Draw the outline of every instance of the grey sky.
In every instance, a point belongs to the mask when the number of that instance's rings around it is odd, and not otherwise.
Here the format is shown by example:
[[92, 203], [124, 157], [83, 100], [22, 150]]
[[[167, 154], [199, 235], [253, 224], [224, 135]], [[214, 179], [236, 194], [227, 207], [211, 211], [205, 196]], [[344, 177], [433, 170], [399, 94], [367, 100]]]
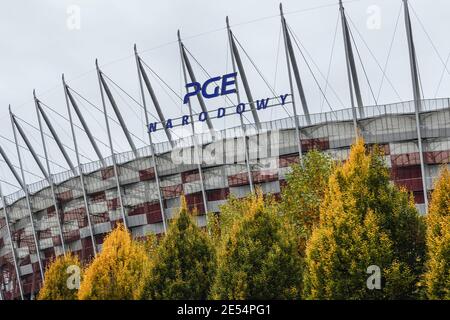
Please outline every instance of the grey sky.
[[[124, 0], [18, 0], [2, 2], [0, 13], [0, 113], [1, 121], [0, 134], [11, 139], [13, 137], [8, 115], [8, 104], [12, 105], [13, 113], [36, 126], [38, 125], [31, 93], [34, 88], [42, 101], [67, 117], [61, 82], [61, 73], [65, 73], [68, 84], [101, 108], [101, 104], [94, 63], [97, 57], [104, 72], [134, 97], [140, 100], [132, 44], [137, 43], [142, 58], [178, 93], [182, 92], [180, 61], [175, 32], [180, 28], [185, 45], [211, 75], [221, 75], [231, 70], [225, 30], [225, 15], [230, 16], [233, 32], [278, 94], [288, 93], [288, 87], [284, 49], [280, 41], [279, 1], [263, 0], [233, 0], [221, 1], [193, 0], [189, 1], [177, 0], [164, 1]], [[316, 68], [314, 62], [324, 76], [327, 72], [336, 25], [338, 26], [333, 58], [331, 65], [327, 98], [334, 109], [349, 107], [349, 100], [337, 0], [285, 0], [283, 3], [287, 21], [312, 58], [307, 58], [321, 86], [325, 89], [325, 81]], [[382, 73], [360, 37], [360, 33], [380, 64], [384, 67], [401, 4], [400, 0], [356, 0], [345, 3], [347, 15], [357, 28], [351, 27], [373, 90], [378, 95]], [[413, 12], [416, 12], [444, 62], [450, 52], [448, 32], [450, 25], [450, 2], [445, 0], [411, 0], [413, 28], [425, 98], [434, 98], [444, 66]], [[401, 12], [386, 75], [403, 101], [412, 99], [403, 12]], [[137, 146], [143, 146], [146, 140], [143, 111], [135, 104], [114, 88], [114, 93], [130, 130], [143, 141], [135, 139]], [[311, 113], [329, 110], [306, 66], [297, 51], [303, 81]], [[152, 81], [166, 115], [176, 117], [187, 111], [172, 93], [168, 96], [153, 77]], [[107, 142], [103, 115], [85, 103], [84, 109], [89, 124], [99, 139]], [[243, 58], [255, 98], [264, 98], [272, 95], [248, 60]], [[72, 148], [69, 124], [48, 110], [62, 141]], [[67, 27], [68, 9], [72, 5], [80, 7], [80, 30], [71, 30]], [[398, 96], [385, 79], [378, 103], [398, 102]], [[120, 128], [113, 124], [115, 150], [122, 151], [129, 150]], [[366, 26], [371, 16], [368, 10], [372, 5], [380, 9], [380, 29], [371, 29]], [[83, 133], [78, 130], [77, 134], [83, 155], [95, 160], [95, 155]], [[359, 61], [359, 75], [365, 104], [374, 104]], [[39, 132], [23, 124], [38, 153], [43, 154]], [[450, 78], [446, 72], [436, 96], [450, 97]], [[14, 145], [0, 137], [0, 142], [14, 163], [18, 164]], [[281, 108], [261, 114], [262, 121], [287, 116]], [[26, 168], [37, 175], [41, 175], [27, 152], [22, 152]], [[0, 161], [0, 178], [17, 185], [4, 163]], [[53, 142], [49, 141], [51, 159], [66, 167]], [[214, 123], [217, 128], [236, 125], [238, 120], [232, 117]], [[225, 104], [224, 99], [218, 98], [207, 102], [208, 108], [212, 110]], [[200, 67], [193, 62], [198, 80], [207, 80]], [[6, 194], [15, 191], [13, 187], [3, 184]], [[27, 173], [27, 183], [40, 179]], [[110, 151], [104, 146], [100, 146], [105, 157]], [[60, 167], [52, 165], [52, 172], [63, 171]], [[74, 153], [68, 150], [74, 162]], [[151, 106], [150, 111], [156, 114]]]

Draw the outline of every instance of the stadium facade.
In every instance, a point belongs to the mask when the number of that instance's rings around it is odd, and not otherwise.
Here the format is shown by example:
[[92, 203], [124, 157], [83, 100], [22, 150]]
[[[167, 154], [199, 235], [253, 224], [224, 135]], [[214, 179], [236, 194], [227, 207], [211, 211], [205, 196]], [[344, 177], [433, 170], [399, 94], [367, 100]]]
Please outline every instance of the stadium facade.
[[[130, 144], [130, 152], [101, 156], [97, 162], [81, 163], [78, 156], [76, 166], [65, 156], [71, 170], [54, 174], [36, 159], [47, 179], [28, 185], [13, 165], [9, 166], [23, 190], [9, 195], [1, 195], [3, 206], [0, 215], [0, 299], [33, 298], [40, 288], [45, 268], [54, 257], [69, 251], [79, 256], [82, 261], [88, 262], [100, 251], [105, 235], [119, 223], [124, 223], [135, 238], [142, 238], [151, 233], [162, 234], [179, 209], [181, 195], [185, 195], [188, 206], [197, 210], [197, 224], [204, 227], [207, 222], [206, 212], [219, 212], [219, 207], [230, 194], [242, 198], [259, 187], [264, 193], [280, 194], [292, 164], [301, 162], [301, 156], [310, 150], [317, 149], [327, 153], [337, 160], [345, 160], [358, 133], [369, 146], [378, 144], [381, 148], [393, 182], [411, 191], [420, 212], [425, 213], [428, 196], [441, 166], [450, 163], [450, 99], [421, 99], [415, 53], [406, 1], [404, 1], [414, 100], [384, 105], [364, 106], [362, 102], [344, 10], [341, 5], [344, 39], [352, 104], [351, 108], [315, 114], [308, 111], [286, 21], [281, 15], [291, 88], [288, 104], [294, 112], [294, 116], [260, 123], [241, 59], [229, 25], [228, 32], [235, 70], [243, 84], [243, 93], [249, 102], [241, 104], [253, 118], [253, 123], [214, 132], [211, 119], [204, 119], [209, 131], [181, 139], [174, 139], [137, 53], [136, 58], [143, 99], [145, 89], [159, 116], [161, 130], [165, 131], [167, 141], [154, 143], [149, 131], [149, 146], [136, 149], [117, 106], [101, 71], [97, 66], [103, 104], [110, 103]], [[74, 110], [91, 142], [94, 149], [98, 151], [89, 129], [85, 124], [68, 85], [64, 83], [68, 110]], [[183, 44], [180, 39], [180, 50], [187, 84], [196, 80]], [[297, 115], [293, 92], [299, 94], [303, 115]], [[52, 126], [36, 98], [36, 107], [47, 126]], [[190, 97], [198, 100], [203, 112], [207, 109], [200, 93]], [[267, 108], [279, 107], [278, 97], [273, 97]], [[22, 135], [21, 129], [11, 112], [11, 118], [18, 133]], [[7, 154], [0, 148], [4, 160], [10, 164]], [[190, 122], [194, 131], [194, 116], [191, 111]], [[32, 145], [28, 145], [29, 151], [35, 155]], [[105, 120], [108, 125], [108, 117], [105, 110]], [[63, 154], [65, 148], [58, 144]]]

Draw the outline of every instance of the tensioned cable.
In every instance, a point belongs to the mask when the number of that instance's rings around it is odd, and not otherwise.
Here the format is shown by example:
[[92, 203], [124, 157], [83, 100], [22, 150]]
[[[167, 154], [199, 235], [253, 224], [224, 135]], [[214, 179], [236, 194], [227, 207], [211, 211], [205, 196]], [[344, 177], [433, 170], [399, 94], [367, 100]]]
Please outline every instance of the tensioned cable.
[[[394, 31], [389, 48], [388, 54], [386, 60], [384, 67], [382, 70], [383, 75], [381, 81], [378, 92], [377, 96], [377, 100], [379, 100], [379, 99], [384, 81], [386, 77], [386, 70], [390, 59], [393, 46], [400, 18], [402, 9], [402, 5], [401, 3], [399, 10], [395, 26]], [[394, 87], [394, 90], [398, 97], [401, 102], [402, 100], [398, 93]], [[351, 23], [353, 24], [352, 20]], [[392, 84], [391, 87], [393, 87]]]
[[434, 50], [448, 74], [450, 75], [450, 71], [447, 69], [446, 64], [443, 59], [433, 41], [431, 37], [427, 31], [420, 18], [417, 14], [413, 7], [414, 6], [409, 5], [411, 8], [414, 15], [417, 19], [419, 23], [419, 24], [427, 37]]
[[[46, 104], [41, 101], [42, 106], [43, 105], [51, 111], [66, 121], [70, 123], [70, 120], [63, 115]], [[94, 140], [95, 140], [103, 145], [108, 148], [110, 147], [105, 143], [99, 139], [94, 136]], [[75, 127], [83, 132], [85, 132], [84, 128], [81, 127], [74, 123], [73, 122], [74, 127]], [[76, 93], [72, 88], [68, 87], [72, 92]], [[94, 120], [96, 120], [95, 118], [94, 116]]]
[[[212, 77], [209, 73], [203, 66], [193, 55], [186, 47], [185, 48], [187, 52], [194, 60], [200, 67], [205, 74], [210, 78], [212, 78]], [[248, 119], [244, 113], [242, 113], [243, 117], [248, 121], [251, 126], [253, 126], [256, 130], [256, 126]], [[224, 100], [226, 101], [227, 99], [233, 106], [233, 102], [229, 96], [224, 96]], [[217, 86], [217, 82], [215, 80], [214, 82]], [[229, 106], [228, 103], [227, 106]]]
[[[32, 172], [27, 170], [24, 167], [24, 172], [25, 172], [38, 178], [43, 180], [44, 178], [45, 180], [45, 177], [38, 175]], [[12, 164], [12, 165], [15, 169], [19, 169], [20, 171], [20, 167], [16, 165]], [[0, 162], [6, 163], [7, 162], [2, 159], [0, 159]]]
[[[435, 92], [434, 98], [437, 98], [437, 96], [439, 92], [441, 86], [445, 73], [445, 71], [446, 67], [445, 67], [442, 71], [438, 85]], [[449, 53], [446, 60], [446, 65], [447, 67], [448, 62], [450, 58], [450, 53]]]
[[[102, 73], [112, 84], [118, 88], [124, 93], [134, 102], [145, 112], [145, 110], [144, 106], [133, 97], [126, 91], [120, 86], [105, 74], [103, 73]], [[125, 103], [132, 111], [137, 117], [139, 117], [134, 111], [128, 103], [124, 100], [120, 94], [121, 93], [118, 93], [119, 95]], [[160, 120], [153, 114], [149, 111], [147, 109], [147, 114], [151, 115], [155, 120], [159, 122]], [[180, 138], [176, 133], [171, 130], [172, 133], [178, 138]], [[144, 142], [145, 145], [147, 143], [142, 140], [139, 141]]]
[[371, 85], [363, 62], [357, 45], [353, 36], [353, 34], [351, 28], [347, 28], [349, 29], [350, 36], [357, 53], [358, 58], [360, 63], [366, 80], [373, 99], [374, 99], [375, 105], [378, 106], [377, 100], [376, 99]]
[[[312, 76], [322, 95], [331, 111], [335, 111], [334, 110], [331, 106], [316, 77], [304, 55], [302, 49], [301, 49], [299, 44], [300, 40], [298, 39], [296, 35], [287, 23], [286, 24], [288, 30], [293, 36], [294, 42], [296, 45], [301, 54], [303, 59], [307, 66]], [[312, 59], [311, 59], [313, 63], [319, 71], [323, 78], [323, 74], [320, 71], [320, 70], [317, 66]], [[333, 90], [330, 84], [330, 88], [334, 91], [334, 88]], [[303, 45], [301, 46], [305, 49]], [[339, 97], [338, 100], [340, 101]], [[307, 52], [306, 49], [305, 52]]]
[[[370, 48], [360, 32], [349, 16], [347, 16], [348, 19], [352, 25], [355, 30], [356, 30], [359, 37], [360, 38], [379, 68], [383, 73], [383, 78], [387, 78], [386, 79], [396, 94], [400, 101], [402, 101], [401, 100], [400, 96], [392, 83], [381, 66], [378, 60], [371, 49]], [[349, 28], [352, 39], [353, 42], [359, 55], [359, 52], [354, 39], [353, 36], [351, 29]], [[398, 19], [397, 18], [396, 26], [396, 30], [398, 23]], [[400, 16], [401, 8], [400, 6], [400, 10], [398, 18], [399, 18]], [[364, 70], [364, 67], [361, 60], [361, 63]], [[378, 99], [373, 98], [376, 102]], [[369, 83], [369, 87], [371, 88], [371, 92], [372, 90], [370, 85]], [[394, 31], [394, 35], [395, 37], [395, 33]], [[389, 49], [391, 50], [392, 47]], [[373, 91], [372, 94], [373, 96]], [[392, 42], [391, 45], [392, 46]]]
[[[263, 81], [272, 93], [277, 100], [280, 101], [278, 96], [273, 89], [260, 70], [255, 63], [241, 44], [234, 34], [232, 34], [233, 38], [235, 39], [237, 43], [249, 60], [254, 68], [257, 72]], [[290, 113], [284, 105], [282, 105], [283, 108], [289, 117], [292, 117]]]
[[[40, 129], [35, 126], [32, 124], [16, 115], [15, 116], [15, 117], [27, 125], [35, 130], [40, 132]], [[48, 137], [55, 141], [56, 141], [53, 136], [47, 133], [43, 130], [43, 134]], [[68, 149], [74, 152], [75, 152], [75, 150], [69, 146], [61, 142], [62, 145]], [[93, 160], [81, 153], [79, 153], [82, 157], [86, 159], [86, 160], [93, 161]], [[54, 122], [58, 125], [59, 125], [58, 122]]]
[[[0, 135], [0, 138], [2, 138], [7, 141], [15, 145], [16, 145], [15, 141], [12, 140], [2, 135]], [[19, 143], [17, 143], [18, 146], [24, 150], [29, 151], [29, 149], [28, 148], [24, 146]], [[49, 161], [56, 165], [65, 170], [67, 170], [67, 168], [63, 167], [56, 163], [52, 161]], [[36, 155], [42, 159], [44, 159], [46, 158], [39, 154]]]
[[[328, 88], [329, 81], [329, 77], [331, 72], [331, 68], [333, 59], [337, 36], [338, 27], [340, 18], [338, 13], [335, 26], [334, 37], [333, 36], [332, 46], [327, 72], [325, 83], [324, 95], [326, 95]], [[322, 113], [325, 100], [323, 96], [321, 100], [320, 113]]]
[[21, 190], [21, 187], [19, 186], [17, 186], [9, 182], [2, 179], [0, 179], [0, 182], [4, 183], [8, 185], [16, 188], [20, 190]]
[[[102, 110], [97, 106], [90, 101], [79, 93], [71, 88], [69, 88], [69, 89], [86, 102], [93, 107], [103, 114], [103, 110]], [[120, 123], [112, 117], [108, 115], [108, 118], [116, 124], [120, 126]], [[141, 141], [142, 141], [141, 139], [132, 132], [128, 131], [132, 136]], [[107, 147], [109, 148], [109, 144]]]
[[[67, 136], [69, 140], [72, 140], [72, 135], [68, 133], [62, 125], [54, 118], [53, 114], [49, 113], [48, 116], [60, 129], [61, 127], [62, 132]], [[87, 159], [92, 162], [93, 160], [84, 155], [89, 153], [84, 149], [84, 148], [80, 146], [79, 145], [79, 150], [82, 151], [78, 153], [84, 158]], [[69, 146], [69, 149], [73, 151], [75, 154], [75, 149], [71, 149]]]
[[[114, 91], [119, 97], [125, 105], [140, 122], [141, 120], [143, 124], [142, 128], [146, 126], [145, 122], [139, 115], [135, 109], [131, 107], [131, 105], [127, 102], [116, 88], [114, 84], [112, 87]], [[142, 138], [138, 138], [138, 140], [145, 144], [147, 143], [142, 139], [146, 139], [145, 138], [141, 139]]]
[[[74, 99], [77, 101], [78, 105], [82, 107], [83, 110], [89, 114], [96, 123], [98, 126], [107, 137], [108, 135], [107, 131], [106, 129], [102, 123], [97, 118], [85, 104], [86, 103], [83, 102], [87, 100], [82, 100], [79, 96], [75, 95], [74, 94]], [[113, 136], [112, 134], [111, 139], [113, 143], [113, 152], [115, 153], [119, 153], [125, 151], [123, 150], [119, 151], [114, 147], [120, 146], [120, 143], [116, 140], [114, 134]], [[102, 145], [106, 147], [108, 151], [109, 149], [110, 151], [110, 145], [102, 142]], [[113, 120], [108, 113], [108, 119]], [[100, 111], [97, 107], [97, 111], [99, 111], [100, 113]]]
[[[281, 47], [281, 41], [282, 27], [283, 27], [281, 23], [280, 25], [279, 32], [278, 34], [277, 49], [276, 57], [275, 62], [274, 80], [273, 86], [274, 90], [276, 89], [277, 77], [279, 61], [279, 55]], [[273, 107], [271, 110], [271, 117], [272, 119], [273, 111]]]
[[[166, 86], [171, 92], [177, 96], [180, 101], [182, 101], [182, 99], [180, 95], [173, 90], [173, 88], [168, 85], [152, 68], [146, 64], [144, 60], [140, 59], [140, 60], [143, 64], [151, 73], [150, 73], [153, 78], [158, 80], [157, 82], [159, 86], [163, 89], [166, 94], [170, 99], [176, 106], [176, 107], [180, 109], [180, 114], [182, 114], [182, 112], [180, 106], [173, 98], [169, 93], [166, 88], [163, 87]], [[161, 84], [161, 83], [165, 85], [164, 86], [162, 85]]]
[[[338, 6], [334, 3], [332, 4], [324, 5], [291, 11], [287, 11], [283, 14], [288, 15], [293, 15], [297, 14], [316, 10], [324, 8]], [[174, 40], [155, 46], [151, 48], [139, 51], [138, 53], [144, 53], [156, 50], [174, 44], [178, 43], [178, 41]], [[279, 17], [279, 15], [277, 14], [248, 21], [232, 25], [232, 27], [236, 27], [253, 23], [261, 21], [268, 19]], [[217, 32], [227, 29], [224, 27], [186, 37], [184, 37], [184, 40], [188, 40], [191, 39], [208, 34]], [[99, 67], [103, 67], [134, 57], [134, 54], [131, 54], [124, 57], [113, 60], [103, 64]], [[79, 79], [97, 70], [94, 68], [69, 79], [71, 81]], [[54, 90], [60, 86], [55, 86], [44, 91], [40, 95], [44, 95]], [[31, 101], [27, 101], [23, 103], [16, 106], [16, 111], [30, 102]], [[360, 0], [351, 0], [342, 2], [345, 4], [362, 1]]]
[[[48, 161], [53, 164], [57, 166], [62, 169], [66, 170], [70, 170], [69, 169], [68, 167], [65, 167], [57, 163], [49, 158]], [[32, 143], [33, 145], [33, 141], [36, 145], [39, 145], [40, 144], [38, 140], [37, 141], [34, 135], [28, 135], [26, 136], [32, 140], [31, 144]], [[42, 156], [37, 153], [35, 154], [42, 159], [46, 160], [45, 156]], [[16, 116], [17, 119], [21, 121], [22, 121], [28, 125], [28, 123], [20, 118]], [[32, 152], [27, 148], [30, 153]], [[26, 163], [25, 161], [24, 166]], [[24, 130], [26, 130], [25, 128]]]

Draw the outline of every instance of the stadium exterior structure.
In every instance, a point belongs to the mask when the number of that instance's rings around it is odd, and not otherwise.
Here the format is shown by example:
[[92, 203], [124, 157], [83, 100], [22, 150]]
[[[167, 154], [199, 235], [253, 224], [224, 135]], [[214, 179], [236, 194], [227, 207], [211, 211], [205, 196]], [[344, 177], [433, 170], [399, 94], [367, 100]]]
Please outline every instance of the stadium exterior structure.
[[[191, 121], [193, 136], [174, 140], [165, 125], [166, 121], [137, 54], [136, 59], [144, 107], [146, 106], [144, 90], [146, 87], [169, 141], [153, 143], [150, 131], [148, 146], [136, 150], [100, 69], [97, 67], [103, 103], [105, 108], [104, 93], [114, 110], [130, 143], [131, 151], [118, 154], [114, 153], [110, 139], [111, 157], [101, 157], [94, 140], [90, 139], [93, 147], [99, 155], [99, 161], [81, 164], [77, 152], [77, 166], [66, 158], [71, 170], [53, 174], [36, 160], [47, 179], [27, 185], [15, 170], [0, 146], [0, 152], [23, 189], [11, 195], [1, 195], [3, 205], [0, 216], [0, 299], [34, 298], [42, 284], [43, 270], [54, 257], [69, 251], [79, 256], [82, 261], [87, 262], [100, 251], [105, 235], [119, 223], [124, 223], [135, 238], [142, 238], [151, 233], [162, 234], [179, 209], [181, 194], [185, 195], [188, 206], [197, 210], [196, 220], [199, 226], [205, 226], [207, 222], [206, 212], [219, 212], [219, 207], [231, 193], [240, 198], [259, 188], [265, 193], [279, 195], [292, 164], [301, 162], [302, 154], [316, 148], [327, 153], [337, 160], [345, 160], [358, 133], [369, 146], [378, 144], [383, 152], [386, 164], [390, 169], [392, 181], [412, 192], [418, 209], [425, 214], [428, 195], [438, 174], [439, 168], [450, 161], [450, 99], [421, 99], [415, 54], [406, 0], [404, 0], [414, 100], [384, 105], [364, 106], [361, 99], [344, 10], [341, 3], [341, 10], [352, 107], [323, 113], [309, 113], [304, 95], [286, 22], [281, 14], [291, 90], [289, 105], [293, 108], [294, 116], [267, 122], [259, 121], [243, 67], [229, 25], [228, 31], [233, 64], [242, 81], [250, 112], [253, 116], [255, 130], [248, 130], [248, 124], [215, 132], [195, 133], [192, 112]], [[72, 106], [89, 137], [90, 131], [84, 124], [69, 87], [64, 83], [69, 115]], [[180, 39], [180, 50], [187, 84], [188, 78], [195, 83], [195, 77]], [[304, 115], [297, 115], [294, 100], [293, 77], [295, 81]], [[51, 126], [36, 97], [36, 107], [47, 125]], [[11, 112], [12, 122], [21, 135], [21, 130]], [[205, 105], [199, 93], [198, 100], [203, 109]], [[212, 156], [216, 161], [207, 161], [205, 155]], [[207, 121], [208, 128], [212, 129], [212, 122]], [[77, 150], [76, 138], [73, 134], [75, 149]], [[27, 148], [35, 155], [30, 144]], [[106, 125], [109, 121], [105, 110]], [[354, 106], [353, 93], [357, 102]]]

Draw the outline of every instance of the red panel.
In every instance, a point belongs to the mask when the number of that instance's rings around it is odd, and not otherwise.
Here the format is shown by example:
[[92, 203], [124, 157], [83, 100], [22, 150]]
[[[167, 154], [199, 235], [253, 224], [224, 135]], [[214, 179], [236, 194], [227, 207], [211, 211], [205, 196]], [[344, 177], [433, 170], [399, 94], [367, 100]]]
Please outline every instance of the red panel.
[[417, 191], [413, 193], [414, 197], [414, 199], [415, 203], [419, 204], [423, 204], [425, 202], [424, 199], [424, 195], [423, 191]]
[[229, 195], [229, 188], [222, 188], [224, 189], [207, 190], [206, 192], [207, 200], [210, 201], [226, 200], [226, 199]]
[[107, 200], [107, 206], [108, 210], [114, 210], [118, 208], [119, 208], [119, 198], [115, 198]]
[[424, 156], [425, 160], [424, 161], [428, 164], [445, 164], [450, 163], [450, 151], [446, 149], [446, 151], [425, 152]]
[[421, 177], [421, 170], [420, 165], [414, 165], [416, 166], [400, 167], [392, 167], [391, 170], [391, 178], [394, 180], [399, 180], [406, 179], [417, 178]]
[[53, 217], [55, 215], [56, 211], [54, 206], [50, 206], [52, 207], [47, 208], [47, 216], [49, 217]]
[[67, 202], [73, 199], [73, 195], [72, 190], [67, 190], [67, 191], [60, 193], [56, 194], [57, 200], [59, 200], [61, 202]]
[[423, 191], [422, 180], [421, 178], [414, 178], [412, 179], [408, 179], [396, 180], [395, 183], [396, 185], [405, 187], [407, 190], [412, 191]]
[[189, 194], [185, 196], [187, 205], [188, 205], [189, 210], [194, 210], [195, 208], [197, 212], [201, 214], [205, 213], [203, 201], [203, 196], [201, 192], [196, 192], [198, 193]]
[[274, 172], [269, 172], [259, 171], [255, 171], [257, 172], [252, 172], [252, 178], [254, 183], [259, 183], [277, 181], [278, 179], [278, 173]]
[[110, 178], [114, 176], [114, 167], [111, 166], [111, 167], [106, 168], [101, 170], [102, 181], [103, 180], [105, 180]]
[[147, 219], [147, 223], [150, 224], [158, 223], [162, 221], [162, 217], [160, 209], [158, 208], [160, 210], [156, 210], [152, 211], [151, 212], [146, 214]]
[[149, 168], [147, 169], [139, 170], [139, 175], [140, 181], [144, 181], [151, 180], [155, 178], [155, 175], [154, 168]]
[[61, 245], [61, 239], [59, 235], [55, 236], [54, 237], [53, 235], [52, 240], [54, 246], [58, 246]]
[[198, 170], [197, 169], [193, 170], [184, 172], [181, 173], [182, 183], [187, 183], [200, 180], [200, 176]]
[[95, 224], [107, 222], [109, 221], [109, 216], [108, 212], [105, 212], [101, 213], [91, 214], [91, 220], [92, 224]]
[[90, 200], [93, 202], [101, 202], [106, 200], [106, 196], [105, 191], [99, 191], [101, 192], [97, 192], [90, 195]]
[[39, 239], [47, 239], [52, 237], [52, 234], [50, 229], [44, 229], [46, 230], [42, 230], [38, 231], [39, 237]]
[[329, 149], [329, 140], [326, 138], [317, 138], [313, 139], [305, 139], [301, 140], [302, 150], [302, 152], [307, 152], [314, 149], [317, 150], [324, 150]]
[[100, 234], [94, 235], [94, 238], [97, 245], [101, 244], [103, 243], [105, 238], [107, 235], [107, 233], [104, 233]]
[[239, 173], [234, 175], [228, 176], [228, 183], [230, 187], [236, 187], [246, 185], [250, 184], [249, 183], [248, 179], [248, 175], [245, 171], [245, 173]]
[[409, 166], [416, 165], [420, 164], [420, 157], [418, 152], [414, 153], [409, 153], [397, 155], [391, 155], [391, 158], [392, 166]]
[[137, 215], [141, 214], [145, 214], [156, 211], [160, 212], [160, 206], [159, 202], [155, 202], [151, 203], [150, 202], [146, 202], [133, 207], [128, 213], [129, 216]]
[[163, 197], [166, 198], [172, 198], [181, 196], [181, 195], [183, 192], [183, 185], [181, 184], [177, 185], [176, 185], [164, 187], [160, 188], [162, 189]]
[[299, 162], [299, 158], [298, 154], [291, 154], [287, 155], [283, 155], [279, 157], [279, 167], [288, 167], [294, 164], [298, 164]]
[[80, 240], [80, 233], [79, 229], [75, 230], [74, 230], [64, 233], [64, 238], [67, 243], [75, 241]]
[[49, 259], [55, 256], [55, 252], [54, 247], [51, 247], [43, 250], [40, 250], [44, 253], [44, 257], [47, 259]]

